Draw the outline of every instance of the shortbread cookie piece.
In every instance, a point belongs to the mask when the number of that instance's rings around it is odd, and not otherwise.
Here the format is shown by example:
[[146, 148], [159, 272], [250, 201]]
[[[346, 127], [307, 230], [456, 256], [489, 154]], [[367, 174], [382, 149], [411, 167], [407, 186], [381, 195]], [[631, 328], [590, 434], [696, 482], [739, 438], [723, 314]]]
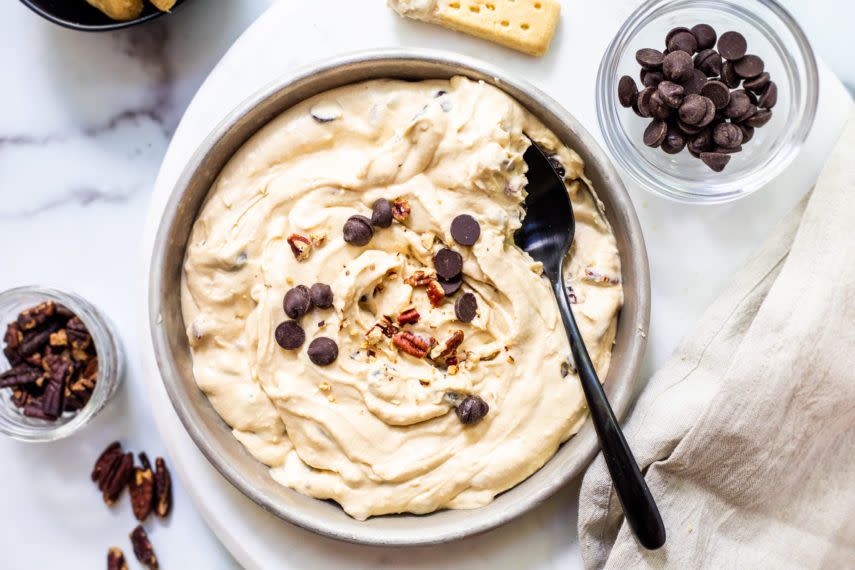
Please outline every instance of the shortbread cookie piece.
[[160, 10], [165, 12], [169, 12], [173, 8], [176, 3], [176, 0], [149, 0], [152, 4]]
[[114, 20], [124, 21], [133, 19], [139, 17], [143, 9], [143, 0], [86, 0], [88, 3], [101, 11], [110, 18]]
[[388, 0], [388, 5], [402, 16], [437, 24], [495, 42], [529, 54], [539, 56], [546, 53], [559, 19], [560, 7], [558, 0]]

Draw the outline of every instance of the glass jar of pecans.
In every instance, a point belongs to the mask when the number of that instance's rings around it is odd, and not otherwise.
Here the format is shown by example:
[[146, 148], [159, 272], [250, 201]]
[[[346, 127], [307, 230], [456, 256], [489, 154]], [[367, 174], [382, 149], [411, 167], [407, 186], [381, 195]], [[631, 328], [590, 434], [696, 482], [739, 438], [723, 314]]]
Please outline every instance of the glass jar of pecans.
[[42, 287], [29, 286], [13, 289], [0, 293], [0, 333], [2, 337], [2, 353], [0, 357], [0, 432], [21, 441], [53, 441], [70, 435], [85, 425], [100, 412], [115, 392], [122, 374], [123, 356], [118, 336], [108, 318], [90, 303], [75, 294]]

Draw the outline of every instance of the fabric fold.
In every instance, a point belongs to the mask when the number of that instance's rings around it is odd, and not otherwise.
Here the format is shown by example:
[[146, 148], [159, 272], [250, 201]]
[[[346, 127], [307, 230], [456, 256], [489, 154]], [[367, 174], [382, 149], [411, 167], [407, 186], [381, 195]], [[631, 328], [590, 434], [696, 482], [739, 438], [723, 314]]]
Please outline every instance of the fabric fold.
[[666, 546], [654, 553], [639, 547], [626, 524], [602, 457], [598, 456], [584, 477], [580, 500], [579, 535], [586, 568], [669, 567], [816, 567], [852, 565], [855, 557], [855, 209], [855, 118], [851, 118], [812, 192], [796, 207], [708, 310], [664, 367], [651, 378], [625, 425], [625, 432], [663, 516], [668, 534]]

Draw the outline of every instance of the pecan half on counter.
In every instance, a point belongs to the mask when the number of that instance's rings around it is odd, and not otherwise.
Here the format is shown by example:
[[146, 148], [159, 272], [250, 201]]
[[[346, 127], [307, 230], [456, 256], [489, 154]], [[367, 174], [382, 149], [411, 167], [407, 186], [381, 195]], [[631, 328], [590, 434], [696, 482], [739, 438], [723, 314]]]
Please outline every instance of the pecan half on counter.
[[23, 311], [5, 328], [3, 353], [13, 368], [0, 374], [0, 389], [10, 389], [12, 393], [11, 401], [24, 415], [48, 421], [55, 421], [65, 413], [73, 413], [83, 408], [92, 396], [98, 377], [98, 358], [92, 337], [83, 321], [66, 307], [52, 301], [47, 301]]
[[150, 570], [156, 570], [159, 568], [158, 561], [146, 531], [140, 524], [129, 534], [135, 556], [140, 563]]

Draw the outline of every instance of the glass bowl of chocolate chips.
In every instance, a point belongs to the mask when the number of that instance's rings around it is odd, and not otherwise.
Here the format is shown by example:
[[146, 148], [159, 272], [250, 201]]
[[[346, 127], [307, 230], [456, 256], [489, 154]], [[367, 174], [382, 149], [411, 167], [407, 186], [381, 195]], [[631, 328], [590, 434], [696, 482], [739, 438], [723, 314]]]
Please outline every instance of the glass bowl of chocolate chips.
[[70, 435], [85, 425], [101, 411], [117, 389], [122, 371], [122, 350], [111, 323], [98, 309], [77, 295], [40, 287], [21, 287], [0, 293], [0, 330], [2, 334], [2, 354], [0, 358], [0, 432], [22, 441], [53, 441]]
[[627, 19], [607, 49], [599, 68], [596, 104], [600, 129], [612, 156], [627, 176], [648, 190], [682, 202], [719, 203], [743, 197], [773, 181], [795, 159], [813, 124], [818, 98], [818, 74], [815, 58], [805, 35], [789, 13], [773, 0], [648, 0]]

